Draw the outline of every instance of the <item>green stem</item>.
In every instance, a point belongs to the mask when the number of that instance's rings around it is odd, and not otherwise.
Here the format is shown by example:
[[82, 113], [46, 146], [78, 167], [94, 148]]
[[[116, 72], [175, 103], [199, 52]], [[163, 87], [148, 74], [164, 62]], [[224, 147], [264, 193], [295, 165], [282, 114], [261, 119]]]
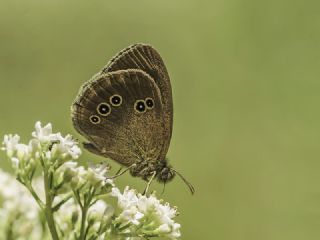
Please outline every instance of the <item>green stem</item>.
[[80, 236], [79, 240], [85, 240], [86, 221], [88, 209], [88, 207], [86, 203], [84, 203], [84, 207], [81, 209], [82, 211], [81, 221]]
[[26, 187], [26, 188], [31, 194], [36, 201], [42, 211], [43, 211], [44, 207], [45, 207], [43, 203], [33, 188], [32, 184], [32, 180], [31, 179], [29, 180], [22, 180], [19, 176], [17, 179], [22, 185]]
[[95, 189], [94, 188], [90, 188], [87, 194], [84, 194], [83, 203], [82, 207], [81, 208], [82, 214], [81, 219], [80, 236], [79, 240], [84, 240], [86, 239], [87, 231], [90, 229], [87, 229], [91, 226], [86, 227], [87, 214], [89, 209], [91, 205], [92, 200], [95, 193]]
[[55, 212], [59, 210], [59, 208], [71, 198], [72, 198], [72, 195], [69, 195], [63, 199], [58, 203], [54, 206], [52, 208], [53, 212]]
[[50, 180], [49, 182], [50, 176], [51, 174], [48, 175], [47, 171], [44, 169], [44, 179], [45, 197], [46, 199], [45, 208], [44, 210], [48, 226], [49, 229], [53, 240], [59, 240], [54, 220], [52, 205], [53, 200], [53, 196], [51, 195], [50, 188]]
[[41, 200], [37, 194], [34, 190], [31, 184], [32, 183], [26, 185], [26, 187], [27, 187], [29, 191], [32, 195], [36, 201], [39, 206], [41, 210], [44, 210], [45, 206], [43, 202]]
[[50, 231], [52, 239], [55, 240], [59, 240], [59, 239], [55, 224], [54, 219], [52, 206], [54, 197], [51, 191], [50, 187], [52, 183], [51, 184], [50, 179], [52, 182], [52, 173], [48, 172], [48, 169], [44, 162], [43, 157], [41, 157], [40, 160], [43, 171], [44, 177], [44, 182], [45, 198], [46, 200], [44, 210], [44, 214], [46, 218], [48, 227]]

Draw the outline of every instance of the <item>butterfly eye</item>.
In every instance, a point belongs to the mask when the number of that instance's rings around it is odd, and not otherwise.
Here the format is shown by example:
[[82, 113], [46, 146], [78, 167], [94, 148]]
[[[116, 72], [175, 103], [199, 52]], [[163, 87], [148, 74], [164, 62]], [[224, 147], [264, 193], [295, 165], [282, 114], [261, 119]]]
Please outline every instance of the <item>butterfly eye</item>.
[[122, 97], [119, 95], [116, 94], [110, 97], [110, 102], [112, 106], [120, 106], [122, 102]]
[[99, 124], [101, 120], [99, 116], [95, 115], [91, 115], [93, 116], [89, 116], [91, 117], [89, 118], [91, 123], [95, 124]]
[[137, 100], [134, 105], [134, 108], [136, 112], [140, 113], [144, 113], [146, 110], [146, 106], [144, 101], [142, 100]]
[[152, 98], [146, 98], [145, 102], [148, 109], [152, 109], [154, 106], [154, 102]]
[[100, 103], [97, 108], [97, 111], [100, 115], [105, 116], [109, 115], [111, 113], [111, 109], [109, 104], [105, 103]]

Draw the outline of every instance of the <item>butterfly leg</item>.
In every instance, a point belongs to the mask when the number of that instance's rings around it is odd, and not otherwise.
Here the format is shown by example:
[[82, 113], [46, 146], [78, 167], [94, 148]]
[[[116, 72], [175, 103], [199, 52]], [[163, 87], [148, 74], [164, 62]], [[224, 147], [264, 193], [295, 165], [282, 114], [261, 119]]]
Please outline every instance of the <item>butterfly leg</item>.
[[154, 171], [150, 179], [147, 184], [145, 189], [144, 190], [142, 195], [146, 195], [151, 184], [156, 174], [156, 171]]
[[121, 169], [123, 168], [120, 168], [116, 174], [116, 175], [109, 177], [107, 178], [110, 179], [114, 179], [122, 175], [132, 168], [136, 166], [136, 164], [133, 164], [131, 165], [123, 170], [122, 172]]
[[121, 166], [118, 171], [117, 171], [115, 175], [117, 175], [121, 172], [122, 168]]

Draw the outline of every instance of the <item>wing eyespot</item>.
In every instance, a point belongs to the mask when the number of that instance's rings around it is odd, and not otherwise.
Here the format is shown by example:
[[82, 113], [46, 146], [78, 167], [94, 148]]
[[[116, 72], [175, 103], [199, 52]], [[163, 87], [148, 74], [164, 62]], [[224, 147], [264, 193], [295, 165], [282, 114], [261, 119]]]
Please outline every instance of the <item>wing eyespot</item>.
[[142, 113], [146, 112], [146, 105], [144, 100], [137, 100], [134, 105], [134, 110], [138, 113]]
[[99, 124], [101, 121], [100, 117], [96, 115], [92, 115], [92, 117], [91, 115], [89, 119], [92, 124]]
[[154, 108], [154, 100], [151, 98], [149, 97], [145, 99], [145, 101], [147, 109], [149, 109], [149, 110]]
[[109, 104], [107, 103], [103, 103], [105, 102], [101, 103], [97, 106], [97, 109], [96, 109], [98, 113], [102, 116], [106, 116], [110, 114], [111, 112], [111, 108]]
[[113, 106], [117, 107], [121, 105], [122, 103], [122, 97], [120, 95], [116, 94], [115, 94], [111, 96], [109, 100], [110, 100], [110, 104]]

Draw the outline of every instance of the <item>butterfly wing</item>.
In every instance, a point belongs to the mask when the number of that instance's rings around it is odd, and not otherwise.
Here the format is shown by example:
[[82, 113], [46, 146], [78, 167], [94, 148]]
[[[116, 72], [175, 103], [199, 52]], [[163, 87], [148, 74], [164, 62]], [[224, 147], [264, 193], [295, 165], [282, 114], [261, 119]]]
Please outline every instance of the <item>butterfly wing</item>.
[[171, 138], [172, 133], [173, 119], [173, 105], [171, 85], [169, 76], [165, 65], [160, 55], [152, 46], [145, 44], [135, 44], [124, 49], [111, 59], [107, 65], [103, 68], [99, 74], [102, 74], [110, 72], [119, 70], [132, 69], [138, 69], [142, 70], [151, 76], [154, 80], [160, 91], [161, 96], [163, 105], [163, 110], [164, 118], [163, 118], [165, 130], [164, 136], [165, 142], [164, 146], [162, 150], [162, 158], [164, 158], [168, 150]]
[[[165, 143], [164, 138], [165, 131], [162, 99], [159, 88], [151, 76], [141, 70], [133, 69], [128, 70], [122, 70], [99, 74], [88, 83], [84, 84], [72, 107], [72, 118], [75, 129], [89, 140], [84, 146], [92, 152], [113, 159], [126, 166], [129, 166], [137, 160], [142, 160], [157, 161], [161, 153]], [[154, 103], [148, 106], [147, 101]], [[114, 101], [116, 96], [118, 101]]]

